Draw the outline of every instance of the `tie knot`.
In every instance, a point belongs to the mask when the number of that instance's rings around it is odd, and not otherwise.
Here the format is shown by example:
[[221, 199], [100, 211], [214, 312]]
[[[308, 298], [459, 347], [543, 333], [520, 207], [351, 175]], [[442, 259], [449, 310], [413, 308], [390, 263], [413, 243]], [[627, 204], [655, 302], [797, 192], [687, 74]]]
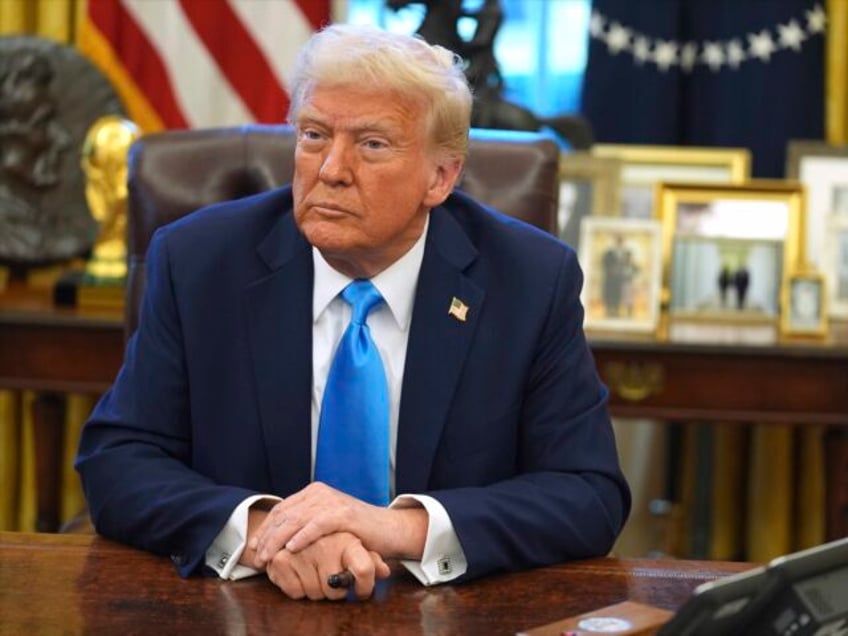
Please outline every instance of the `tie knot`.
[[352, 316], [351, 321], [360, 324], [364, 324], [369, 313], [373, 308], [384, 300], [379, 292], [369, 280], [353, 280], [342, 292], [342, 297], [352, 308]]

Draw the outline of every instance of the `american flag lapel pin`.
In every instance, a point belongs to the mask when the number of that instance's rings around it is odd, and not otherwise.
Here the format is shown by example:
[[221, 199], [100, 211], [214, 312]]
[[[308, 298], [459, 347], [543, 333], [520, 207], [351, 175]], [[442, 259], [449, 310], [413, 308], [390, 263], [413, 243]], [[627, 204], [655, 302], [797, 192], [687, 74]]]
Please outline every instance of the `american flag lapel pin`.
[[465, 322], [466, 321], [469, 308], [465, 303], [456, 297], [453, 297], [449, 308], [449, 314], [461, 322]]

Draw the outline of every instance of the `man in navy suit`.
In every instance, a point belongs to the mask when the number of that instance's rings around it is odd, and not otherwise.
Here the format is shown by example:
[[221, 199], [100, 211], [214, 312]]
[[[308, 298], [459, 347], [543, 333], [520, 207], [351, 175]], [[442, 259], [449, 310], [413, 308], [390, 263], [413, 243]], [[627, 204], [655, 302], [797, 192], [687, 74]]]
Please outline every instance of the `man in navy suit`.
[[[84, 427], [77, 462], [96, 529], [107, 536], [172, 558], [182, 576], [205, 570], [232, 579], [263, 572], [290, 598], [344, 598], [345, 590], [331, 586], [331, 575], [344, 570], [355, 575], [355, 594], [364, 599], [389, 572], [388, 561], [399, 560], [426, 585], [606, 554], [628, 516], [631, 498], [619, 466], [603, 388], [582, 331], [581, 274], [574, 251], [553, 237], [481, 205], [453, 189], [465, 159], [472, 99], [461, 68], [451, 52], [414, 38], [363, 27], [335, 25], [315, 35], [301, 53], [293, 82], [290, 115], [297, 137], [293, 186], [205, 208], [157, 231], [148, 253], [148, 279], [138, 330], [128, 343], [124, 366]], [[366, 319], [386, 373], [391, 505], [373, 505], [314, 479], [323, 395], [333, 355], [352, 310], [338, 295], [353, 280], [370, 280], [385, 300]]]

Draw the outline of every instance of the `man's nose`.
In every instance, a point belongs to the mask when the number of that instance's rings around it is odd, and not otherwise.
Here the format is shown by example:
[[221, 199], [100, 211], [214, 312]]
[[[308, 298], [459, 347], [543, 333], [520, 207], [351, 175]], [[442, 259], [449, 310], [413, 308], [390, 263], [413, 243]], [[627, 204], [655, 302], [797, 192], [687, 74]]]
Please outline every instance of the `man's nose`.
[[337, 137], [332, 141], [326, 154], [323, 159], [319, 175], [322, 180], [328, 183], [337, 184], [351, 184], [353, 177], [353, 163], [355, 159], [353, 155], [353, 147], [351, 143], [343, 139]]

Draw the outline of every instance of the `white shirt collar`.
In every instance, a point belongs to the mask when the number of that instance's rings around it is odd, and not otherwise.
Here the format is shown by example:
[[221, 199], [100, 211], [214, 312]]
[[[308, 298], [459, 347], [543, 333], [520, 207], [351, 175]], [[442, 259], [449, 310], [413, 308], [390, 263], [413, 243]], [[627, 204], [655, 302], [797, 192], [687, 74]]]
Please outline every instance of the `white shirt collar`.
[[[422, 234], [410, 250], [397, 261], [376, 276], [371, 281], [383, 297], [386, 304], [400, 329], [406, 331], [410, 324], [418, 276], [422, 262], [429, 224], [429, 213]], [[317, 248], [312, 247], [314, 269], [313, 306], [313, 323], [327, 307], [352, 280], [331, 267], [326, 261]]]

